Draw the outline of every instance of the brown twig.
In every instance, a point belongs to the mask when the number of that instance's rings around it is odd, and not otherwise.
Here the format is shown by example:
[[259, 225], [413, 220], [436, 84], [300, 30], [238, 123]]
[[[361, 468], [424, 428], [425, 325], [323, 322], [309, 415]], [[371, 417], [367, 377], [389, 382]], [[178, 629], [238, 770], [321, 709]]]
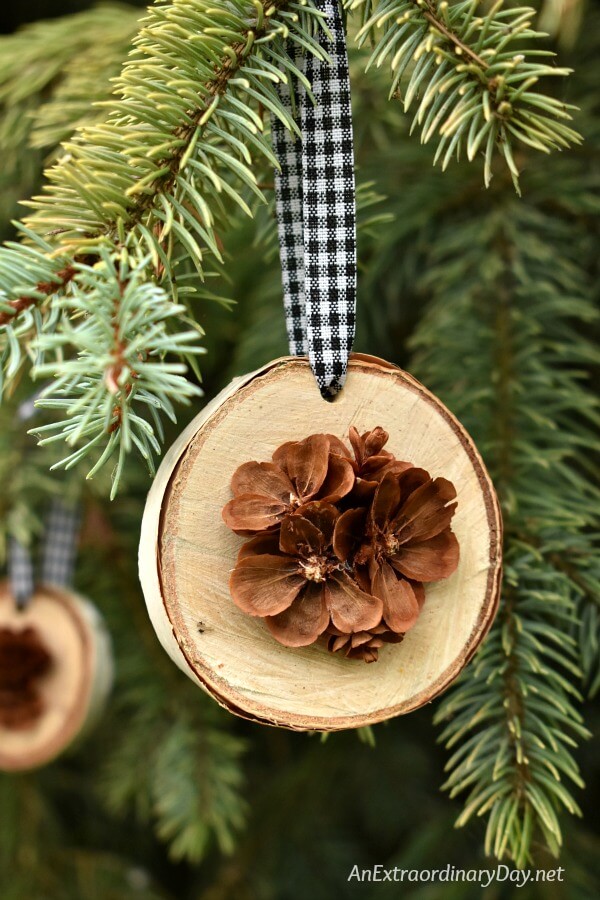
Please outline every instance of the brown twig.
[[[63, 288], [73, 279], [76, 273], [76, 268], [72, 265], [68, 265], [56, 273], [59, 281], [45, 282], [39, 282], [33, 287], [32, 291], [38, 294], [42, 294], [46, 297]], [[40, 298], [29, 295], [23, 295], [8, 301], [8, 305], [12, 308], [13, 312], [0, 312], [0, 327], [10, 324], [14, 319], [18, 315], [38, 302]]]
[[485, 61], [479, 56], [439, 19], [431, 7], [427, 10], [423, 10], [419, 7], [422, 10], [424, 18], [432, 24], [449, 42], [453, 44], [456, 50], [459, 51], [459, 55], [463, 56], [485, 71], [488, 67]]

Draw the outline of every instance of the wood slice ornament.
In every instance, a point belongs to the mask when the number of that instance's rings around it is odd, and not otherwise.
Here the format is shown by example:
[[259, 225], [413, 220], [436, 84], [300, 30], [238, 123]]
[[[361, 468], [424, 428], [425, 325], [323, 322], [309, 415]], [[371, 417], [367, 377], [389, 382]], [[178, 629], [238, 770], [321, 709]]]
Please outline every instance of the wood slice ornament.
[[416, 709], [444, 690], [472, 656], [490, 625], [497, 607], [501, 565], [501, 518], [493, 487], [472, 440], [446, 407], [411, 376], [376, 357], [350, 356], [356, 321], [356, 216], [350, 92], [344, 29], [337, 0], [321, 0], [330, 37], [321, 36], [324, 56], [294, 60], [305, 76], [291, 90], [286, 76], [276, 85], [281, 104], [299, 121], [300, 141], [274, 117], [271, 123], [273, 147], [280, 164], [275, 184], [285, 314], [291, 355], [234, 381], [197, 416], [166, 455], [149, 495], [142, 525], [140, 575], [149, 613], [162, 645], [182, 670], [227, 709], [250, 720], [300, 730], [334, 730], [367, 725]]
[[[231, 383], [191, 423], [165, 457], [150, 493], [142, 525], [140, 552], [140, 576], [151, 620], [166, 651], [187, 675], [229, 710], [248, 719], [298, 730], [335, 730], [371, 724], [415, 709], [432, 700], [452, 682], [472, 656], [488, 630], [497, 608], [501, 570], [501, 517], [493, 486], [470, 436], [442, 403], [406, 372], [375, 358], [355, 355], [350, 358], [346, 385], [333, 402], [325, 402], [316, 390], [309, 361], [297, 357], [281, 359]], [[243, 539], [227, 528], [220, 512], [231, 497], [230, 481], [237, 467], [251, 459], [268, 461], [279, 446], [319, 431], [347, 440], [351, 425], [361, 433], [382, 425], [389, 433], [388, 449], [397, 457], [454, 483], [458, 500], [452, 526], [460, 547], [460, 561], [452, 577], [426, 586], [426, 599], [417, 621], [400, 643], [383, 646], [375, 666], [330, 653], [323, 642], [292, 650], [276, 642], [261, 619], [247, 615], [231, 600], [229, 581]]]
[[[24, 771], [47, 764], [85, 735], [94, 724], [103, 708], [111, 686], [113, 669], [109, 637], [99, 613], [90, 602], [62, 587], [38, 586], [24, 609], [17, 608], [9, 582], [0, 584], [0, 771]], [[17, 666], [23, 670], [12, 677]]]

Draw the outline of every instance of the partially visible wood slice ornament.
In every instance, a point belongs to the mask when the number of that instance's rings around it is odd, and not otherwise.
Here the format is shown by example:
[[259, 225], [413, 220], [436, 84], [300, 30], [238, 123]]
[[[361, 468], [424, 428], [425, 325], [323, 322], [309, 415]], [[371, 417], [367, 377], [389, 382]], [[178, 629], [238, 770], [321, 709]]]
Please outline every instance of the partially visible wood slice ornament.
[[8, 582], [0, 583], [0, 633], [6, 641], [12, 639], [15, 643], [14, 654], [25, 654], [33, 644], [38, 661], [46, 654], [46, 664], [34, 665], [23, 700], [26, 705], [19, 716], [19, 696], [11, 697], [5, 685], [4, 699], [6, 706], [3, 716], [0, 701], [0, 771], [18, 771], [32, 769], [50, 762], [87, 733], [97, 720], [103, 708], [112, 683], [113, 666], [109, 635], [97, 610], [90, 602], [65, 589], [45, 586], [38, 587], [25, 609], [20, 610], [16, 607]]
[[[140, 576], [151, 620], [164, 649], [187, 675], [231, 712], [254, 721], [300, 730], [336, 730], [372, 724], [415, 709], [432, 700], [456, 678], [484, 638], [497, 609], [501, 572], [502, 523], [498, 502], [490, 479], [470, 436], [442, 403], [409, 374], [379, 359], [355, 354], [350, 360], [346, 385], [332, 403], [322, 400], [307, 360], [297, 357], [283, 358], [233, 382], [193, 420], [165, 456], [149, 495], [142, 526], [139, 560]], [[246, 615], [230, 598], [229, 579], [243, 540], [225, 526], [221, 512], [231, 495], [230, 480], [238, 467], [249, 460], [267, 461], [285, 441], [298, 441], [318, 431], [347, 440], [351, 425], [362, 433], [381, 425], [390, 435], [387, 447], [397, 457], [453, 482], [459, 498], [452, 526], [461, 548], [458, 569], [446, 580], [426, 585], [426, 600], [417, 622], [400, 643], [383, 646], [376, 664], [368, 665], [332, 654], [321, 644], [291, 649], [276, 642], [261, 619]]]

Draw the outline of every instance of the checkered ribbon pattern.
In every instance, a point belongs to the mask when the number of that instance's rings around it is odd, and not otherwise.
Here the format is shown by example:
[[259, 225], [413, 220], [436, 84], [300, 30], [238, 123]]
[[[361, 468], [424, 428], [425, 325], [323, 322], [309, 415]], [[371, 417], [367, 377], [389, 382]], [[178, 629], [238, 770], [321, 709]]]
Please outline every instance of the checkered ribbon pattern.
[[[72, 580], [79, 527], [80, 514], [78, 507], [65, 505], [62, 501], [55, 500], [51, 508], [46, 527], [41, 574], [41, 583], [61, 587], [68, 587]], [[35, 590], [34, 564], [29, 548], [14, 537], [9, 542], [8, 571], [12, 594], [18, 607], [22, 609], [27, 605]]]
[[34, 591], [34, 569], [29, 549], [15, 537], [11, 537], [8, 546], [8, 576], [12, 595], [18, 608], [22, 609], [26, 606]]
[[296, 66], [306, 77], [312, 89], [312, 98], [298, 78], [292, 85], [282, 82], [276, 86], [283, 105], [296, 117], [302, 138], [293, 135], [274, 115], [271, 123], [273, 146], [281, 168], [275, 174], [276, 205], [286, 322], [291, 355], [307, 355], [322, 396], [330, 400], [342, 389], [355, 332], [356, 306], [356, 225], [354, 163], [348, 63], [343, 23], [337, 0], [318, 0], [317, 4], [324, 13], [331, 38], [321, 35], [320, 45], [330, 59], [321, 60], [288, 47]]

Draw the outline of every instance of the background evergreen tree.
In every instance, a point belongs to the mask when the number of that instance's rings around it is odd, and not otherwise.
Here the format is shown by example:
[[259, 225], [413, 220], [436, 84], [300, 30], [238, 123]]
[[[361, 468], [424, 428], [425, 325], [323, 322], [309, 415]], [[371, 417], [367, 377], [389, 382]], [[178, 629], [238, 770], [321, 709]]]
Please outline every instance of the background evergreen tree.
[[[506, 523], [506, 572], [502, 605], [490, 636], [459, 682], [433, 707], [356, 735], [306, 736], [251, 725], [228, 715], [188, 682], [161, 651], [147, 618], [136, 574], [136, 544], [150, 467], [200, 405], [198, 383], [210, 397], [232, 377], [286, 352], [272, 195], [272, 161], [265, 110], [281, 114], [273, 87], [274, 67], [291, 68], [281, 48], [282, 32], [311, 48], [318, 23], [311, 4], [255, 0], [160, 0], [139, 25], [139, 8], [66, 2], [28, 4], [27, 17], [55, 15], [0, 39], [0, 226], [8, 242], [0, 253], [0, 351], [3, 397], [0, 409], [1, 551], [10, 533], [34, 541], [52, 492], [80, 494], [87, 510], [76, 586], [104, 611], [116, 646], [117, 684], [102, 724], [77, 752], [34, 774], [0, 777], [0, 893], [3, 900], [143, 897], [253, 900], [399, 896], [397, 885], [347, 885], [351, 865], [493, 867], [496, 861], [566, 869], [566, 882], [524, 887], [521, 897], [597, 897], [598, 836], [593, 814], [600, 770], [589, 736], [597, 721], [599, 601], [596, 368], [600, 112], [596, 85], [600, 33], [597, 3], [545, 1], [534, 15], [511, 4], [348, 0], [359, 189], [359, 333], [356, 347], [404, 365], [436, 391], [472, 432], [499, 487]], [[16, 406], [42, 385], [48, 385], [35, 426], [41, 447], [15, 419]], [[480, 889], [463, 884], [445, 889], [442, 896], [480, 897]], [[440, 888], [411, 884], [401, 896], [436, 897]], [[132, 390], [132, 353], [145, 364]], [[12, 8], [0, 14], [7, 33], [17, 24]], [[37, 195], [23, 224], [18, 201]], [[116, 326], [124, 340], [118, 351], [108, 337]], [[558, 62], [535, 53], [558, 50]], [[124, 285], [129, 303], [114, 304]], [[489, 898], [513, 894], [495, 886]]]

